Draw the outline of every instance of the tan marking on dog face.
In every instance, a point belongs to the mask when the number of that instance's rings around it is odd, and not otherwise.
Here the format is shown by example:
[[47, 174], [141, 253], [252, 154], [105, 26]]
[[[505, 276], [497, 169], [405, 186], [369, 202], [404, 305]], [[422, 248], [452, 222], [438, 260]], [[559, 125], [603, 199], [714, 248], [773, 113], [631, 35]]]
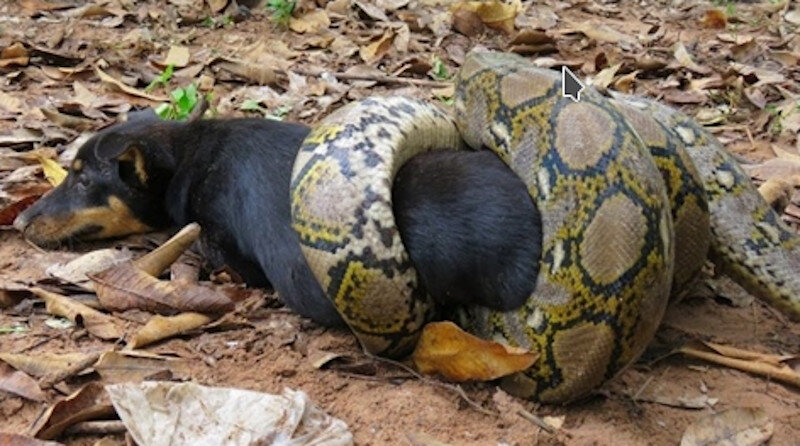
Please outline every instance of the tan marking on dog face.
[[143, 184], [147, 184], [148, 175], [146, 171], [144, 157], [139, 149], [135, 147], [132, 147], [122, 154], [118, 159], [118, 161], [125, 162], [133, 162], [136, 175]]
[[31, 221], [24, 233], [25, 237], [37, 244], [55, 243], [76, 235], [87, 228], [94, 226], [101, 227], [100, 231], [80, 237], [78, 239], [87, 240], [109, 238], [150, 231], [152, 228], [137, 219], [126, 204], [117, 197], [112, 195], [108, 200], [108, 206], [103, 206], [80, 209], [65, 215], [42, 215]]
[[71, 167], [73, 171], [77, 173], [81, 171], [83, 167], [83, 161], [80, 159], [75, 159], [72, 163]]

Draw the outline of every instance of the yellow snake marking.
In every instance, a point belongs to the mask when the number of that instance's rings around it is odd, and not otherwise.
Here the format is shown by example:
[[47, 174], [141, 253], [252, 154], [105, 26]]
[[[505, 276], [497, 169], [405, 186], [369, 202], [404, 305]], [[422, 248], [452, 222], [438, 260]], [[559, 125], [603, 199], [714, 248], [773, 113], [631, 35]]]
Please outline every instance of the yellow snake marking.
[[[333, 172], [336, 167], [333, 162], [326, 160], [321, 160], [311, 166], [298, 185], [298, 192], [308, 197], [307, 201], [295, 202], [296, 208], [295, 213], [297, 217], [293, 223], [293, 227], [302, 240], [306, 240], [310, 243], [317, 243], [324, 242], [339, 245], [344, 243], [351, 230], [352, 223], [335, 220], [343, 213], [339, 208], [343, 201], [352, 191], [348, 184], [337, 184], [337, 178]], [[338, 193], [342, 195], [339, 199], [331, 199], [331, 193]], [[309, 207], [315, 211], [310, 211]]]

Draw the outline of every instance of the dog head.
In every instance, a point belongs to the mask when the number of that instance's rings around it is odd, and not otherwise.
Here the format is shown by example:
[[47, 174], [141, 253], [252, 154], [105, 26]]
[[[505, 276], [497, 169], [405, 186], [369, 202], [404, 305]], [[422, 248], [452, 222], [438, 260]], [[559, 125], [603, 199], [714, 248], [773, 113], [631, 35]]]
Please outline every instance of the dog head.
[[13, 224], [26, 238], [39, 245], [49, 246], [71, 241], [109, 238], [150, 231], [166, 224], [166, 214], [164, 208], [164, 196], [166, 185], [163, 171], [152, 158], [164, 155], [155, 153], [164, 150], [158, 142], [158, 132], [149, 131], [155, 123], [138, 120], [109, 127], [90, 138], [78, 151], [70, 166], [65, 180], [17, 217]]

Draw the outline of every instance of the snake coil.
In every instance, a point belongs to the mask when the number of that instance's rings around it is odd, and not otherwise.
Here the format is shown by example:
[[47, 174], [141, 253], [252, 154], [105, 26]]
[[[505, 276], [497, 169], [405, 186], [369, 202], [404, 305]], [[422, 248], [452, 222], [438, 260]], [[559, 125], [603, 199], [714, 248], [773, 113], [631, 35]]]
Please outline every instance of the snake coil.
[[464, 307], [453, 317], [477, 336], [539, 352], [541, 356], [529, 370], [504, 378], [504, 386], [512, 393], [546, 402], [565, 402], [583, 396], [637, 359], [654, 335], [671, 295], [680, 295], [699, 272], [710, 248], [747, 288], [785, 310], [800, 316], [800, 248], [795, 237], [761, 198], [747, 177], [710, 135], [684, 115], [654, 102], [624, 95], [606, 96], [589, 87], [578, 103], [561, 96], [561, 79], [557, 72], [536, 68], [519, 56], [486, 52], [469, 53], [457, 79], [454, 118], [427, 102], [401, 97], [369, 98], [349, 104], [321, 121], [305, 140], [296, 159], [291, 182], [292, 223], [313, 273], [363, 346], [376, 355], [400, 356], [411, 351], [422, 328], [436, 313], [432, 300], [417, 288], [417, 277], [394, 222], [391, 203], [392, 182], [401, 164], [422, 151], [449, 148], [492, 149], [524, 182], [542, 217], [542, 256], [535, 290], [522, 307], [504, 312], [476, 306]]

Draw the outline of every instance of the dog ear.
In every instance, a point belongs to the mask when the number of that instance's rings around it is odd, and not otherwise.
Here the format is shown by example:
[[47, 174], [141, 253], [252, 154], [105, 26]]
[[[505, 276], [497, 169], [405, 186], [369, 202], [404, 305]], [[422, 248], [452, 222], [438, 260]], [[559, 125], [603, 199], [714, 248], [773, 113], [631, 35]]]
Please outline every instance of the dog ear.
[[131, 143], [125, 149], [117, 158], [119, 169], [120, 178], [127, 184], [134, 186], [136, 185], [143, 186], [147, 184], [148, 178], [145, 159], [142, 153], [141, 147], [136, 143]]

